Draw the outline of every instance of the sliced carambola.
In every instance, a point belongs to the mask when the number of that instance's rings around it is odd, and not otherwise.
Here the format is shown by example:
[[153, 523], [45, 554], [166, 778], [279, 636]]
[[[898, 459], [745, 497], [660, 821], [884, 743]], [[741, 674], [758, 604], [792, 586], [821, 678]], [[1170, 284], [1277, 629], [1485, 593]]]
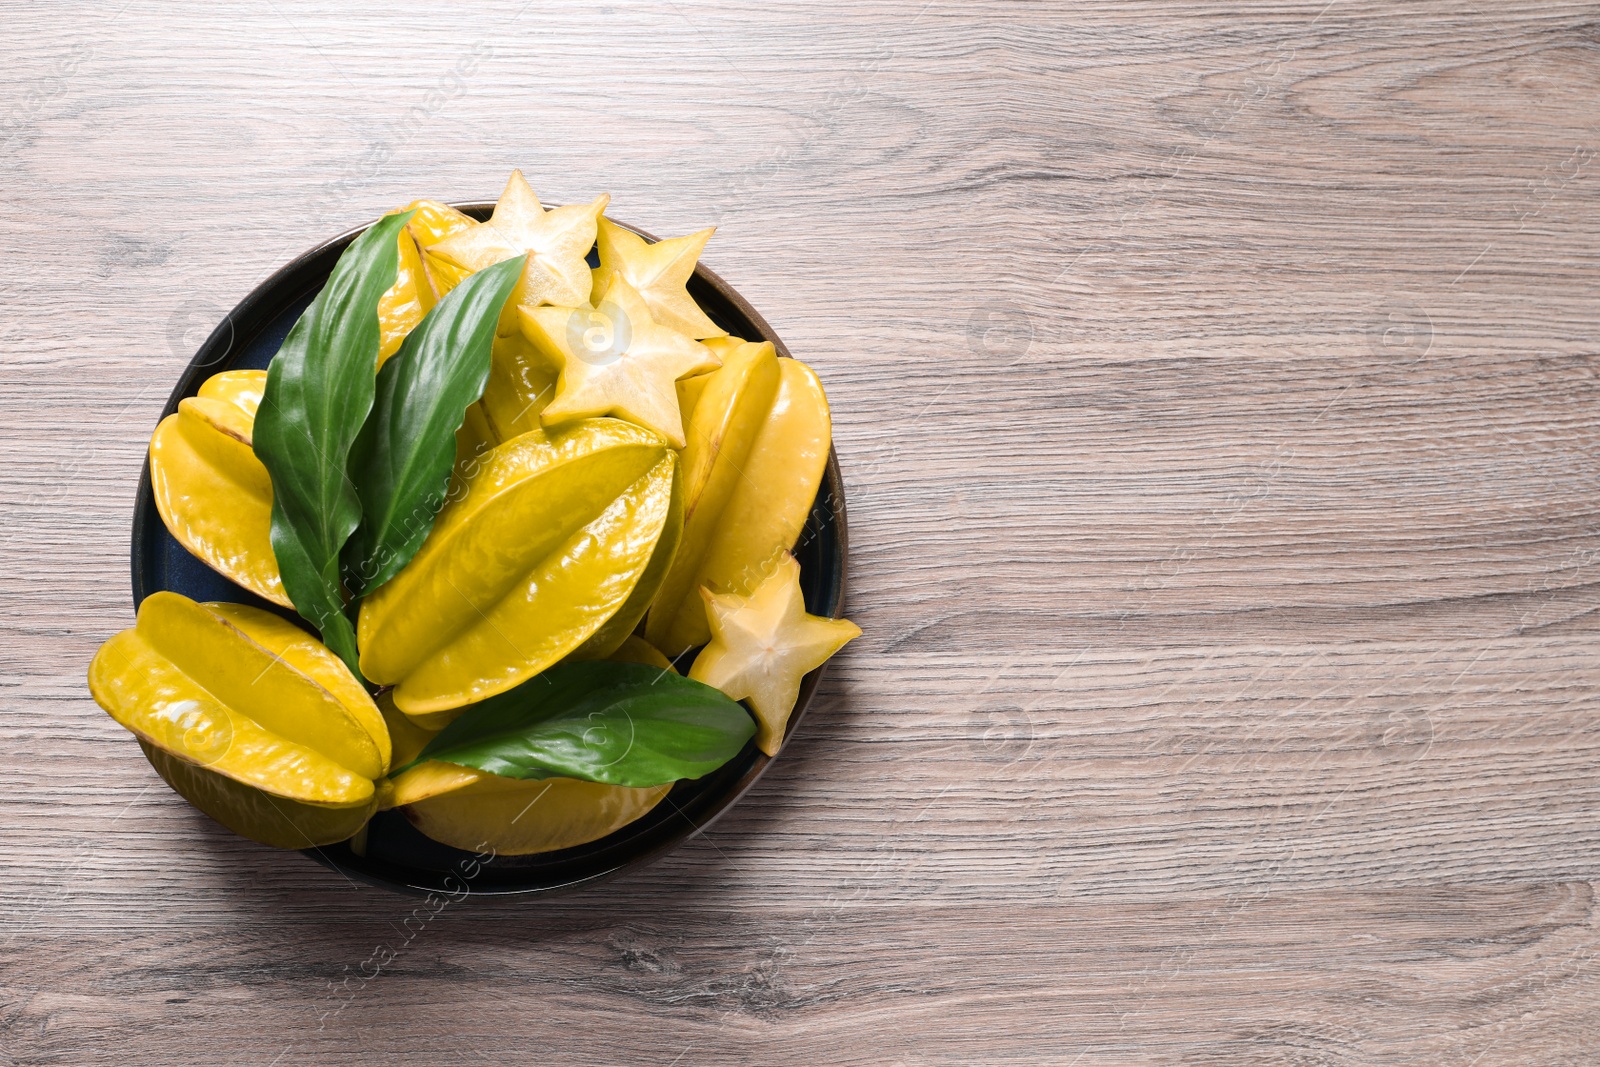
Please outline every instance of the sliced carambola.
[[293, 801], [238, 782], [177, 757], [139, 737], [139, 743], [148, 761], [171, 788], [196, 808], [235, 833], [271, 847], [297, 849], [327, 845], [347, 840], [360, 830], [377, 809], [376, 797], [364, 804], [347, 807], [333, 807]]
[[464, 227], [426, 248], [430, 273], [451, 287], [466, 275], [506, 259], [528, 254], [526, 267], [506, 307], [546, 303], [574, 306], [587, 302], [592, 282], [586, 257], [595, 240], [597, 220], [610, 198], [604, 194], [588, 205], [570, 205], [546, 211], [518, 169], [512, 173], [489, 222]]
[[699, 255], [716, 228], [710, 227], [689, 235], [650, 243], [626, 228], [603, 217], [599, 221], [595, 242], [601, 264], [593, 273], [593, 296], [597, 301], [614, 273], [619, 273], [634, 287], [649, 306], [656, 321], [689, 337], [700, 339], [723, 336], [726, 332], [710, 319], [687, 292], [686, 286], [694, 271]]
[[542, 358], [560, 371], [553, 397], [540, 414], [541, 422], [547, 428], [581, 418], [613, 416], [653, 429], [678, 449], [685, 445], [676, 384], [679, 379], [716, 368], [721, 362], [709, 348], [679, 332], [655, 322], [647, 304], [620, 274], [614, 274], [594, 307], [519, 307], [523, 332]]
[[688, 676], [715, 687], [733, 699], [747, 701], [756, 714], [758, 747], [768, 755], [777, 755], [804, 675], [819, 666], [862, 631], [851, 621], [807, 615], [799, 582], [800, 568], [793, 557], [785, 552], [776, 558], [770, 571], [748, 596], [714, 594], [702, 589], [714, 638], [698, 655]]

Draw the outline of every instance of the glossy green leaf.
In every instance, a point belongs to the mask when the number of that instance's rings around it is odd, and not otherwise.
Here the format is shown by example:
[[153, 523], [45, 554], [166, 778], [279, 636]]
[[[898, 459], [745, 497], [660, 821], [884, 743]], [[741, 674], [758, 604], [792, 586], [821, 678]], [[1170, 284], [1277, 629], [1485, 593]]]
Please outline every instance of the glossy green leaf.
[[755, 724], [744, 707], [710, 686], [649, 665], [605, 661], [561, 664], [506, 693], [472, 706], [429, 742], [413, 763], [438, 760], [513, 778], [567, 777], [616, 785], [643, 787], [703, 776], [733, 758], [755, 733]]
[[397, 353], [378, 372], [374, 405], [350, 455], [350, 471], [363, 507], [360, 524], [344, 548], [346, 586], [354, 597], [376, 588], [394, 576], [420, 548], [446, 498], [455, 457], [456, 437], [468, 407], [481, 396], [490, 371], [491, 351], [501, 310], [522, 272], [526, 255], [495, 264], [470, 276], [444, 297], [406, 338]]
[[372, 407], [379, 340], [378, 303], [397, 277], [397, 235], [413, 212], [386, 216], [367, 229], [341, 255], [324, 287], [293, 327], [268, 368], [268, 379], [253, 431], [254, 451], [270, 473], [273, 489], [271, 541], [286, 593], [301, 615], [320, 629], [325, 643], [359, 675], [354, 629], [346, 613], [340, 571], [340, 552], [361, 518], [361, 502], [347, 474], [350, 450]]

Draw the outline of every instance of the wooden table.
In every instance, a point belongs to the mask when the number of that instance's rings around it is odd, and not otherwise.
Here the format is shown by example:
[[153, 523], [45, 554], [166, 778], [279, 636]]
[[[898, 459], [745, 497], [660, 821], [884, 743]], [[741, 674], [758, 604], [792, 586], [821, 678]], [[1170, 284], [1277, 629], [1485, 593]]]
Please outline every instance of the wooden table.
[[[13, 10], [3, 47], [0, 463], [0, 855], [6, 880], [0, 955], [0, 1062], [7, 1064], [539, 1064], [1582, 1065], [1600, 1058], [1600, 659], [1600, 341], [1600, 9], [1592, 3], [1192, 3], [484, 4], [469, 18], [434, 4], [177, 5], [132, 1]], [[514, 165], [555, 203], [612, 192], [614, 214], [668, 235], [719, 224], [705, 260], [751, 298], [829, 386], [852, 518], [851, 614], [862, 626], [785, 756], [728, 818], [648, 872], [563, 900], [451, 907], [418, 921], [414, 903], [230, 836], [170, 794], [83, 684], [96, 645], [131, 621], [127, 544], [136, 478], [158, 410], [197, 342], [246, 291], [308, 245], [414, 197], [492, 199]]]

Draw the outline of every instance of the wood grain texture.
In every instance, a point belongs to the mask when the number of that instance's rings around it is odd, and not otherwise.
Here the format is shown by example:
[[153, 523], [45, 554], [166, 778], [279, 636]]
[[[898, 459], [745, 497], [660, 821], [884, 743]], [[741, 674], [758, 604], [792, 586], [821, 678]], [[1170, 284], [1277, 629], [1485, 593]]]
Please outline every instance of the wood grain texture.
[[[0, 1064], [538, 1063], [1584, 1066], [1600, 1048], [1600, 664], [1600, 346], [1600, 9], [1591, 3], [1112, 3], [485, 3], [443, 17], [437, 5], [272, 3], [236, 8], [133, 2], [13, 11], [0, 68], [0, 532], [0, 859]], [[84, 689], [96, 645], [130, 621], [126, 547], [137, 472], [157, 411], [197, 342], [245, 292], [306, 246], [412, 198], [490, 199], [514, 165], [557, 203], [612, 192], [614, 214], [664, 234], [719, 225], [705, 260], [751, 299], [828, 385], [852, 518], [851, 613], [866, 633], [839, 658], [804, 729], [761, 784], [712, 830], [644, 874], [555, 902], [452, 905], [438, 914], [230, 836], [172, 796]]]

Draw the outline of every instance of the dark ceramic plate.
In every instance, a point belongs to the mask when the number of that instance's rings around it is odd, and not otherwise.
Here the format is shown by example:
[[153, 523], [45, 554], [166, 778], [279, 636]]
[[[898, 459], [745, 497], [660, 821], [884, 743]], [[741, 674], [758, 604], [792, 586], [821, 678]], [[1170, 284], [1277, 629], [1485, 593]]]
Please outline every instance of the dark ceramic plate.
[[[357, 880], [403, 892], [485, 896], [536, 894], [575, 888], [652, 862], [706, 827], [750, 788], [771, 762], [752, 742], [730, 762], [704, 778], [679, 782], [660, 805], [640, 820], [588, 845], [538, 855], [495, 858], [478, 864], [472, 855], [424, 838], [397, 810], [380, 813], [370, 822], [363, 855], [342, 844], [305, 850], [304, 854]], [[205, 340], [173, 390], [162, 416], [175, 412], [181, 399], [195, 394], [205, 378], [228, 369], [264, 369], [296, 320], [323, 285], [339, 255], [360, 232], [359, 228], [335, 237], [288, 264], [247, 296]], [[170, 589], [197, 600], [248, 603], [299, 622], [298, 618], [234, 585], [188, 553], [167, 531], [154, 504], [146, 462], [135, 507], [132, 543], [132, 578], [135, 607], [150, 593]], [[836, 456], [832, 456], [797, 549], [807, 610], [814, 614], [837, 617], [843, 606], [847, 545], [844, 491]], [[761, 316], [724, 281], [701, 266], [688, 285], [691, 294], [711, 318], [735, 336], [772, 342], [781, 356], [790, 353]], [[793, 735], [816, 689], [821, 669], [806, 676], [787, 733]], [[494, 204], [455, 205], [476, 219], [488, 219]]]

